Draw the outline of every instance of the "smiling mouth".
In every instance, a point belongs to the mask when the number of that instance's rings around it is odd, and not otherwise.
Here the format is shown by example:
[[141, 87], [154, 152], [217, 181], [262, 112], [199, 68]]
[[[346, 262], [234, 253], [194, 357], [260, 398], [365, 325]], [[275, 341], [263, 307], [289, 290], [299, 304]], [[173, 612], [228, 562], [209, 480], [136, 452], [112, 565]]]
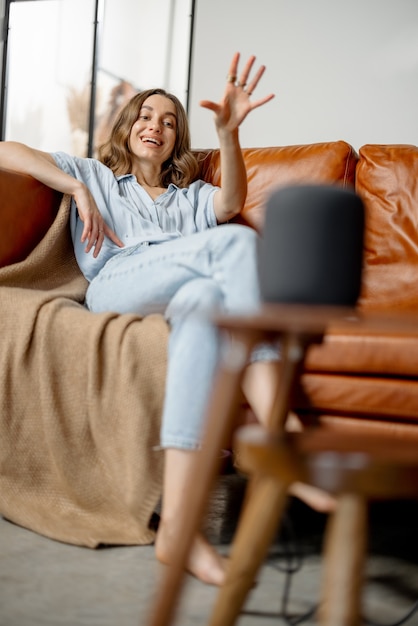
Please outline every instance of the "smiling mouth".
[[150, 137], [144, 137], [141, 139], [143, 143], [149, 143], [157, 146], [161, 146], [162, 144], [162, 142], [154, 138]]

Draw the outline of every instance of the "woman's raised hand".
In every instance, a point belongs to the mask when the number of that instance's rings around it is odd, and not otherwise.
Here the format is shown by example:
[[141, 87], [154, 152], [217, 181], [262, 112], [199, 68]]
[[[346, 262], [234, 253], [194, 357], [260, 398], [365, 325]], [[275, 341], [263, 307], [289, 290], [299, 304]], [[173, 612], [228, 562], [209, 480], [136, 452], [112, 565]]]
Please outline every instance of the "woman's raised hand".
[[225, 130], [232, 132], [238, 128], [250, 111], [264, 104], [274, 98], [274, 93], [251, 102], [250, 99], [260, 80], [265, 70], [265, 66], [261, 66], [252, 78], [250, 75], [255, 61], [255, 57], [251, 56], [246, 63], [238, 79], [238, 69], [240, 54], [236, 52], [232, 59], [229, 70], [226, 88], [222, 100], [218, 103], [207, 100], [200, 101], [200, 106], [212, 110], [215, 115], [215, 124], [218, 131]]

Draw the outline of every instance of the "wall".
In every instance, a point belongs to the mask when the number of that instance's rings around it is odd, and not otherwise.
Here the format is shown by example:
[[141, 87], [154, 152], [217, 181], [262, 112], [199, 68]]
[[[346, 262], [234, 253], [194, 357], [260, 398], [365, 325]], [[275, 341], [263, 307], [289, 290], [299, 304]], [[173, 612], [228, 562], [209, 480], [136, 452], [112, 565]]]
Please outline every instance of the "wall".
[[366, 143], [418, 143], [418, 0], [258, 0], [250, 5], [239, 0], [196, 0], [196, 7], [190, 102], [190, 120], [194, 147], [210, 147], [218, 145], [210, 112], [199, 107], [198, 102], [202, 99], [220, 100], [230, 58], [235, 50], [241, 51], [243, 58], [255, 53], [258, 63], [267, 64], [267, 71], [254, 96], [275, 92], [274, 100], [251, 114], [241, 129], [242, 146], [285, 145], [344, 139], [357, 148]]

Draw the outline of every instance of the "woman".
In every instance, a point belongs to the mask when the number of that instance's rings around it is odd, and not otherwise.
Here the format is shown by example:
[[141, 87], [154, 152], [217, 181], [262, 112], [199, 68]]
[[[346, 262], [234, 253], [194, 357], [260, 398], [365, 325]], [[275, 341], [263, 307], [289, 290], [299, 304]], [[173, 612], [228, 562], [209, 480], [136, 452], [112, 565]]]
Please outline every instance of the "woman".
[[[72, 196], [71, 227], [76, 257], [82, 271], [90, 283], [86, 295], [86, 304], [93, 312], [108, 311], [163, 314], [170, 325], [169, 353], [165, 403], [162, 419], [161, 442], [165, 457], [161, 519], [156, 540], [156, 555], [161, 562], [170, 562], [177, 521], [183, 504], [183, 488], [201, 439], [205, 410], [220, 350], [219, 339], [208, 315], [216, 310], [241, 312], [256, 308], [259, 301], [256, 261], [256, 234], [251, 228], [230, 224], [220, 227], [240, 212], [244, 205], [247, 189], [246, 173], [237, 130], [249, 112], [271, 100], [272, 94], [252, 102], [250, 98], [265, 70], [263, 66], [250, 78], [255, 58], [248, 59], [237, 83], [239, 53], [233, 55], [224, 95], [220, 103], [204, 101], [199, 104], [213, 112], [220, 147], [222, 184], [219, 188], [196, 179], [197, 163], [190, 149], [190, 137], [185, 111], [176, 97], [159, 89], [143, 92], [133, 97], [116, 120], [109, 139], [99, 150], [99, 160], [76, 158], [64, 153], [48, 154], [13, 142], [0, 144], [0, 165], [30, 175], [57, 190]], [[253, 356], [243, 390], [261, 422], [267, 419], [272, 399], [273, 384], [278, 374], [277, 354], [270, 348], [260, 349]], [[190, 571], [206, 583], [221, 584], [224, 578], [224, 561], [200, 534], [193, 544], [188, 565]], [[314, 498], [317, 508], [327, 504]]]

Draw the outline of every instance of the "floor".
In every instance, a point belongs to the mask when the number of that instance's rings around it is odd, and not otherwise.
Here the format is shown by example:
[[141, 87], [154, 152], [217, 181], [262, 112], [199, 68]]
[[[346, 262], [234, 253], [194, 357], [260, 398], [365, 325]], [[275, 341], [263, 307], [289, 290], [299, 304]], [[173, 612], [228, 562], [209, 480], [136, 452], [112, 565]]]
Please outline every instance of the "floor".
[[[116, 547], [91, 550], [58, 543], [16, 526], [0, 518], [0, 626], [146, 626], [155, 586], [162, 570], [155, 560], [152, 547]], [[290, 502], [285, 520], [252, 592], [238, 621], [238, 626], [267, 626], [302, 623], [310, 626], [316, 623], [314, 617], [309, 615], [317, 602], [321, 569], [320, 552], [326, 518], [295, 500]], [[405, 621], [401, 621], [418, 601], [418, 503], [401, 501], [394, 503], [374, 503], [370, 508], [369, 554], [364, 591], [365, 624], [384, 626], [405, 623], [411, 626], [418, 626], [418, 611]], [[234, 474], [221, 477], [213, 495], [206, 526], [209, 537], [226, 555], [232, 536], [245, 487], [245, 478]], [[187, 576], [175, 622], [176, 626], [196, 626], [206, 624], [217, 591]], [[295, 570], [291, 576], [286, 570]]]

